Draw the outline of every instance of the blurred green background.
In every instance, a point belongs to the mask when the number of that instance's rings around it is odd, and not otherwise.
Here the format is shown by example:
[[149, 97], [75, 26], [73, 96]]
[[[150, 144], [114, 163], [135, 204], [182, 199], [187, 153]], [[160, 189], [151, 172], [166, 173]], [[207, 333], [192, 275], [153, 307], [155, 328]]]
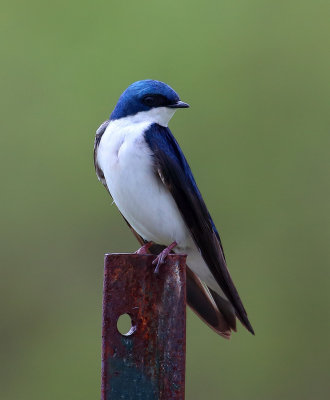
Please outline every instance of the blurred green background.
[[153, 78], [168, 82], [192, 108], [178, 113], [169, 124], [187, 157], [222, 238], [231, 273], [243, 299], [256, 332], [255, 338], [240, 327], [229, 342], [221, 339], [189, 311], [188, 318], [187, 343], [187, 399], [265, 400], [278, 399], [326, 399], [329, 395], [330, 211], [329, 24], [329, 3], [325, 1], [288, 0], [157, 1], [15, 1], [3, 0], [0, 18], [1, 40], [0, 89], [1, 113], [0, 157], [1, 169], [1, 272], [0, 285], [1, 335], [0, 400], [97, 399], [100, 395], [101, 307], [104, 252], [135, 251], [137, 243], [94, 174], [92, 152], [95, 129], [107, 118], [122, 91], [135, 80]]

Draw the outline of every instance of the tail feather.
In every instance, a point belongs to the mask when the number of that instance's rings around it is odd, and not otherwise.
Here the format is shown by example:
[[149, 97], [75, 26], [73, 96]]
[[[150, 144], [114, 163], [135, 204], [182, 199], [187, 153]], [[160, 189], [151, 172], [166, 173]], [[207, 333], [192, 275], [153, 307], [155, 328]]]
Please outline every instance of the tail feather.
[[227, 319], [217, 305], [215, 300], [207, 286], [203, 284], [201, 280], [187, 267], [187, 302], [190, 307], [211, 329], [224, 338], [229, 339], [231, 335], [231, 327]]
[[211, 294], [219, 310], [223, 315], [228, 324], [232, 330], [237, 331], [236, 324], [236, 313], [234, 308], [229, 301], [221, 297], [220, 295], [210, 288], [209, 289]]

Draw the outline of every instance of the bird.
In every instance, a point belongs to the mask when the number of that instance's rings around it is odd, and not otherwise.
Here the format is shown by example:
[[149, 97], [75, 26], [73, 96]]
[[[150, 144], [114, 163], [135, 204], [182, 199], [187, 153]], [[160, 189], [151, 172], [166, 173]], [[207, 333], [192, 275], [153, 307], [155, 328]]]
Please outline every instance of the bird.
[[170, 252], [187, 254], [187, 303], [199, 317], [217, 333], [224, 338], [230, 338], [232, 331], [237, 331], [236, 318], [250, 333], [255, 334], [237, 290], [228, 271], [223, 248], [219, 234], [198, 188], [190, 167], [178, 143], [168, 127], [168, 123], [178, 109], [190, 108], [188, 104], [182, 101], [176, 91], [164, 82], [149, 79], [133, 82], [121, 95], [110, 116], [96, 131], [94, 146], [94, 164], [97, 176], [107, 190], [127, 223], [142, 246], [138, 252], [143, 253], [149, 252], [157, 255], [154, 261], [156, 274]]

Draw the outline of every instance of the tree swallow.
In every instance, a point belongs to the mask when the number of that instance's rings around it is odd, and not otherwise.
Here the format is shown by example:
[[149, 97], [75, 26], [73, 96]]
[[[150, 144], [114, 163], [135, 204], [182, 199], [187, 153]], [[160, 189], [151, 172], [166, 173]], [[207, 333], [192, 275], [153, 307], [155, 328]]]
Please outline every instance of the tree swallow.
[[196, 313], [214, 330], [223, 337], [229, 338], [232, 330], [236, 331], [236, 316], [250, 332], [254, 333], [241, 300], [227, 269], [223, 248], [218, 233], [197, 186], [185, 156], [168, 127], [168, 123], [177, 109], [189, 107], [170, 86], [155, 80], [142, 80], [132, 84], [122, 93], [109, 119], [100, 126], [96, 133], [94, 148], [94, 162], [97, 175], [112, 197], [119, 210], [145, 250], [153, 253], [160, 252], [156, 260], [156, 272], [170, 251], [187, 254], [187, 302]]

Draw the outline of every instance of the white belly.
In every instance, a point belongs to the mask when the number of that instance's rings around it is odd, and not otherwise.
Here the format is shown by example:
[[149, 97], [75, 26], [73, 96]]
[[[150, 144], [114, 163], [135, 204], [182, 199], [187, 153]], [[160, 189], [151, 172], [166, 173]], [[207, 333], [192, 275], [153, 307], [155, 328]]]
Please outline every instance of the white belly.
[[143, 132], [148, 128], [149, 123], [145, 122], [124, 127], [117, 127], [116, 121], [108, 126], [101, 140], [98, 151], [98, 162], [104, 174], [107, 185], [117, 207], [133, 228], [146, 240], [166, 245], [176, 241], [179, 247], [187, 247], [191, 242], [191, 238], [173, 198], [166, 188], [154, 172], [152, 154], [144, 139]]

